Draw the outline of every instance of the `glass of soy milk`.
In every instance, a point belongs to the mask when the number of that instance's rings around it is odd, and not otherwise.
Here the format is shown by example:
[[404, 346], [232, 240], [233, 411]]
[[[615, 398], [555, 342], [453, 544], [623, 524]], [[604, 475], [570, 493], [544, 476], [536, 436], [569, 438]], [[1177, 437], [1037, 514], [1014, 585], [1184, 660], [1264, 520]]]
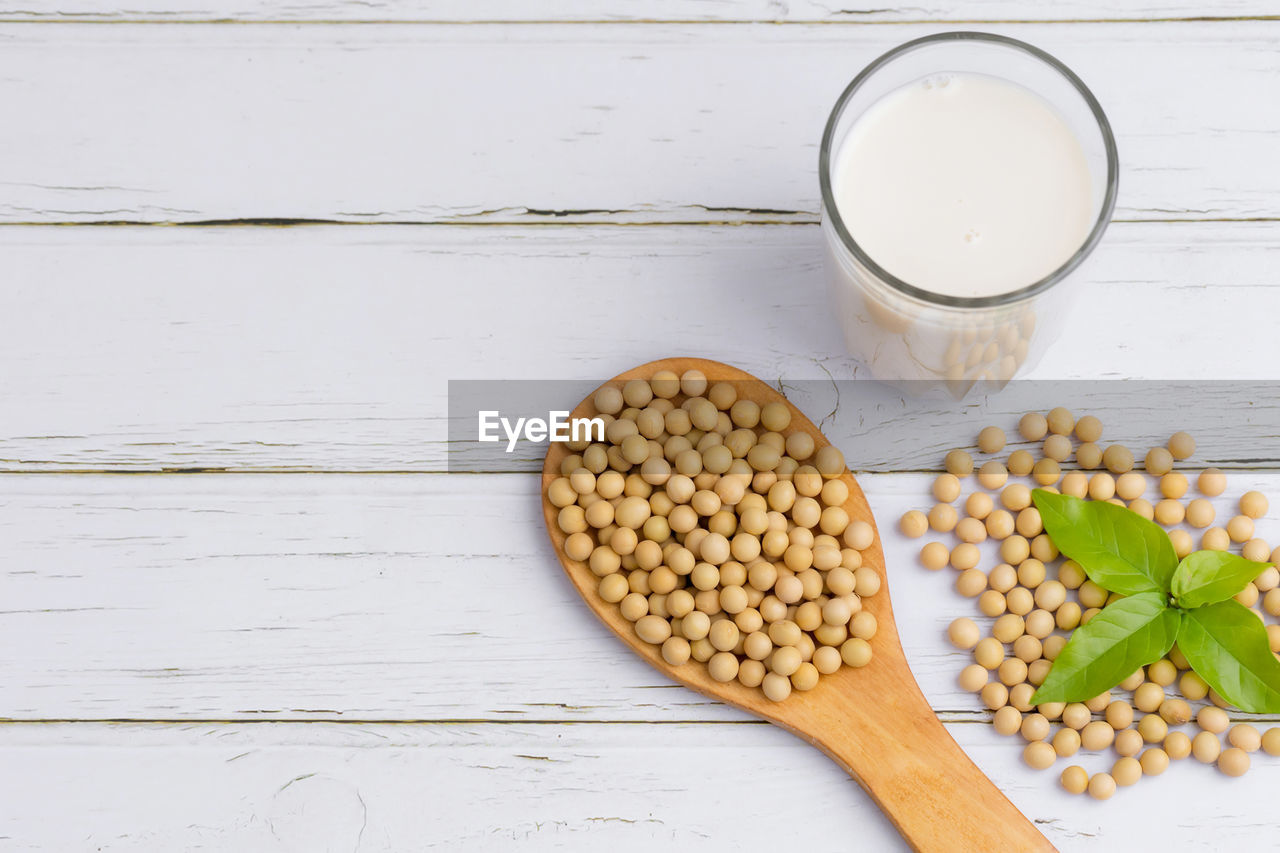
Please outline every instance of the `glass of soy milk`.
[[1110, 126], [1098, 102], [1077, 76], [1050, 55], [1020, 41], [985, 33], [951, 32], [911, 41], [880, 57], [859, 74], [838, 99], [826, 126], [819, 159], [827, 274], [849, 350], [878, 378], [888, 380], [944, 380], [953, 393], [1000, 385], [1036, 361], [1058, 332], [1071, 294], [1073, 275], [1100, 240], [1114, 210], [1118, 179], [1117, 153]]

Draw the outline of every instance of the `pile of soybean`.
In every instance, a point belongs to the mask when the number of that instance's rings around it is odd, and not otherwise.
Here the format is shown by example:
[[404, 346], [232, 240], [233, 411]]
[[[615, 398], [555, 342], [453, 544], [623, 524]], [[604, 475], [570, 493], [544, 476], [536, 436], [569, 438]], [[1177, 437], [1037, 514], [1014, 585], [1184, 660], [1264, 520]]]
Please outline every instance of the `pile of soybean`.
[[[1074, 763], [1060, 774], [1064, 789], [1106, 800], [1122, 787], [1165, 772], [1171, 762], [1191, 756], [1233, 777], [1245, 774], [1257, 749], [1280, 756], [1280, 727], [1261, 732], [1248, 722], [1233, 722], [1234, 710], [1194, 672], [1176, 646], [1165, 657], [1136, 672], [1112, 690], [1083, 703], [1028, 704], [1073, 630], [1095, 616], [1114, 596], [1091, 581], [1075, 561], [1061, 560], [1031, 500], [1032, 487], [1122, 505], [1165, 526], [1180, 558], [1197, 549], [1234, 550], [1253, 561], [1280, 562], [1280, 551], [1255, 535], [1255, 520], [1267, 514], [1268, 499], [1256, 490], [1242, 493], [1225, 523], [1215, 523], [1227, 484], [1225, 474], [1212, 467], [1198, 472], [1193, 493], [1190, 477], [1173, 468], [1194, 455], [1196, 442], [1183, 431], [1146, 453], [1139, 471], [1133, 453], [1121, 444], [1101, 445], [1103, 426], [1095, 416], [1076, 417], [1065, 408], [1027, 414], [1017, 424], [1023, 447], [1006, 454], [1006, 433], [990, 425], [977, 435], [980, 464], [964, 449], [947, 453], [942, 474], [933, 482], [933, 508], [906, 512], [899, 525], [908, 537], [946, 534], [950, 541], [930, 541], [920, 550], [920, 561], [929, 570], [954, 569], [958, 593], [975, 600], [981, 619], [958, 618], [949, 625], [949, 641], [958, 648], [972, 651], [974, 661], [959, 673], [960, 686], [979, 695], [999, 733], [1024, 738], [1023, 760], [1034, 769], [1047, 769], [1082, 750], [1116, 755], [1108, 769], [1092, 773]], [[1280, 571], [1270, 566], [1236, 597], [1242, 604], [1280, 617]], [[1280, 651], [1280, 624], [1266, 625], [1273, 652]]]
[[773, 702], [815, 687], [821, 675], [870, 663], [877, 621], [861, 602], [879, 591], [882, 577], [863, 560], [877, 535], [869, 522], [848, 517], [845, 457], [833, 446], [817, 448], [813, 435], [792, 426], [790, 408], [779, 401], [761, 405], [739, 396], [736, 382], [710, 383], [702, 372], [690, 369], [679, 376], [670, 371], [599, 388], [592, 400], [596, 413], [607, 422], [604, 443], [573, 443], [546, 495], [557, 511], [568, 558], [583, 562], [599, 578], [598, 595], [618, 607], [642, 641], [658, 646], [669, 665], [705, 664], [712, 679], [758, 688]]

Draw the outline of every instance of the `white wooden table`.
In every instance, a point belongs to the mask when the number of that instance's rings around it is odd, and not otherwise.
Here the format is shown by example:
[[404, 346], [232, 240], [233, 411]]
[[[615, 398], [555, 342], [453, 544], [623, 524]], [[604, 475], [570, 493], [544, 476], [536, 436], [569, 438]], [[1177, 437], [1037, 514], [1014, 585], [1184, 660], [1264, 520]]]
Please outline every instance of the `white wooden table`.
[[[723, 359], [766, 377], [852, 376], [821, 287], [816, 168], [819, 131], [835, 95], [864, 63], [898, 42], [940, 29], [979, 28], [1024, 38], [1060, 56], [1093, 87], [1115, 126], [1124, 167], [1117, 217], [1082, 286], [1082, 305], [1036, 377], [1279, 378], [1280, 25], [1274, 0], [939, 0], [928, 8], [770, 0], [525, 0], [51, 0], [0, 8], [0, 718], [0, 850], [648, 850], [893, 850], [901, 843], [861, 791], [822, 756], [786, 734], [668, 683], [624, 652], [575, 599], [546, 546], [530, 473], [444, 474], [445, 389], [448, 378], [599, 377], [674, 351]], [[1261, 757], [1242, 781], [1184, 764], [1103, 804], [1062, 795], [1049, 775], [1030, 772], [953, 682], [961, 662], [941, 634], [961, 606], [943, 579], [919, 571], [891, 523], [925, 492], [927, 474], [884, 472], [860, 477], [884, 528], [896, 607], [920, 683], [967, 751], [1062, 849], [1256, 850], [1274, 843], [1273, 799], [1280, 763]], [[1225, 411], [1218, 463], [1250, 460]], [[1232, 485], [1280, 486], [1279, 476], [1250, 461]]]

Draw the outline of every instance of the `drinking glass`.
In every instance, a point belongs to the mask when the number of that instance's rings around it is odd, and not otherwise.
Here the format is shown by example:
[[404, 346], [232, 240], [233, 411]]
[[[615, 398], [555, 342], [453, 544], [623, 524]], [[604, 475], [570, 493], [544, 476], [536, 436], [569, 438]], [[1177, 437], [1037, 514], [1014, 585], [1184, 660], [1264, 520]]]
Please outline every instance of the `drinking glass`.
[[[1102, 238], [1114, 210], [1118, 181], [1117, 151], [1109, 122], [1095, 97], [1070, 69], [1042, 50], [1015, 39], [979, 32], [945, 32], [910, 41], [882, 55], [855, 77], [836, 102], [827, 122], [820, 149], [821, 214], [827, 277], [848, 348], [877, 378], [888, 380], [941, 380], [961, 395], [980, 382], [1003, 383], [1034, 364], [1059, 332], [1082, 266]], [[832, 172], [837, 154], [854, 123], [880, 98], [909, 83], [940, 73], [978, 73], [1000, 78], [1031, 90], [1051, 105], [1079, 140], [1090, 168], [1094, 225], [1077, 251], [1052, 273], [1017, 290], [994, 295], [969, 297], [935, 293], [892, 275], [867, 254], [841, 218], [833, 193]]]

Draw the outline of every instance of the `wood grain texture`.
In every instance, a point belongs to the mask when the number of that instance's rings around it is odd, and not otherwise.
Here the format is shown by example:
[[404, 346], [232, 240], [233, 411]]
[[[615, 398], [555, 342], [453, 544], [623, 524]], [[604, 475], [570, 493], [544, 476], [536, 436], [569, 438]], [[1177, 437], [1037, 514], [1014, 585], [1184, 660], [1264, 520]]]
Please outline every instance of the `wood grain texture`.
[[537, 2], [522, 0], [487, 0], [483, 4], [464, 0], [314, 0], [305, 4], [280, 0], [221, 0], [215, 6], [200, 0], [149, 0], [124, 3], [61, 0], [31, 9], [0, 10], [0, 18], [11, 21], [87, 21], [226, 22], [230, 21], [327, 22], [379, 21], [404, 22], [442, 21], [463, 23], [504, 21], [620, 23], [658, 21], [699, 22], [771, 22], [869, 23], [914, 21], [1101, 20], [1150, 20], [1222, 18], [1275, 15], [1275, 9], [1262, 0], [1224, 0], [1215, 4], [1199, 0], [1144, 0], [1116, 5], [1095, 0], [1066, 0], [1052, 4], [1029, 4], [1015, 0], [948, 0], [925, 7], [866, 3], [824, 3], [813, 0], [740, 0], [731, 4], [712, 0], [652, 0], [643, 4], [621, 1], [562, 0]]
[[[947, 25], [866, 27], [800, 26], [405, 26], [368, 24], [312, 27], [0, 24], [0, 96], [9, 117], [0, 143], [0, 222], [181, 222], [275, 218], [362, 222], [813, 221], [818, 208], [817, 149], [821, 127], [840, 90], [867, 62], [892, 46]], [[990, 28], [1030, 41], [1059, 56], [1091, 86], [1113, 121], [1123, 167], [1117, 216], [1122, 219], [1269, 218], [1280, 216], [1280, 173], [1270, 167], [1280, 115], [1256, 105], [1280, 100], [1272, 23], [1000, 25]]]
[[[251, 724], [247, 725], [48, 724], [0, 726], [0, 758], [9, 772], [0, 775], [0, 836], [14, 849], [63, 853], [68, 850], [359, 851], [433, 850], [572, 851], [604, 848], [621, 853], [779, 849], [833, 850], [846, 842], [878, 853], [905, 849], [892, 827], [836, 765], [785, 732], [768, 725], [398, 725]], [[1063, 851], [1116, 852], [1157, 849], [1212, 853], [1223, 849], [1256, 850], [1269, 825], [1257, 815], [1280, 780], [1280, 761], [1257, 753], [1249, 775], [1233, 780], [1196, 761], [1180, 761], [1162, 776], [1122, 790], [1108, 804], [1062, 794], [1051, 773], [1030, 771], [1017, 759], [1017, 749], [985, 726], [953, 725], [950, 729], [972, 757]]]
[[[813, 222], [817, 128], [844, 80], [882, 49], [955, 20], [1028, 16], [1117, 19], [1275, 14], [1259, 0], [1214, 3], [980, 0], [885, 10], [811, 2], [461, 3], [454, 0], [141, 0], [125, 4], [64, 0], [1, 10], [0, 57], [0, 220], [8, 223], [316, 219], [484, 224], [485, 228], [0, 228], [5, 270], [0, 328], [0, 469], [440, 470], [445, 379], [511, 373], [595, 378], [672, 348], [650, 332], [672, 316], [652, 302], [632, 312], [649, 326], [605, 335], [619, 309], [598, 296], [652, 284], [661, 299], [693, 298], [675, 331], [765, 376], [819, 378], [851, 368], [833, 331], [812, 322], [822, 307], [815, 228], [661, 228], [655, 222]], [[209, 475], [205, 476], [0, 475], [0, 718], [177, 721], [0, 723], [0, 846], [36, 850], [649, 850], [822, 849], [848, 841], [868, 850], [895, 850], [898, 835], [833, 764], [793, 737], [664, 680], [610, 638], [559, 576], [538, 527], [534, 476]], [[1274, 22], [987, 25], [1044, 45], [1081, 71], [1116, 121], [1125, 165], [1122, 216], [1132, 219], [1240, 219], [1276, 217]], [[1086, 283], [1070, 339], [1042, 368], [1042, 376], [1272, 376], [1274, 224], [1116, 226]], [[976, 764], [1063, 850], [1255, 850], [1280, 762], [1259, 755], [1242, 781], [1187, 762], [1102, 804], [1062, 796], [1051, 776], [1029, 772], [953, 680], [965, 658], [942, 641], [946, 623], [968, 604], [912, 562], [917, 547], [884, 525], [904, 650], [926, 695]], [[1246, 466], [1276, 414], [1228, 394], [1204, 402], [1224, 409], [1209, 452]], [[801, 21], [789, 27], [639, 24], [347, 26], [340, 21], [673, 18]], [[900, 473], [859, 477], [882, 519], [921, 503], [929, 478]], [[938, 455], [937, 420], [898, 418], [905, 441], [886, 466]], [[524, 318], [553, 319], [563, 298], [585, 321], [533, 347]], [[1276, 475], [1248, 473], [1232, 481], [1278, 494]], [[317, 25], [144, 24], [257, 19]], [[590, 220], [645, 228], [544, 228]], [[857, 26], [927, 17], [926, 26]], [[747, 334], [725, 341], [724, 321]]]
[[[643, 641], [619, 609], [596, 594], [599, 580], [586, 563], [569, 558], [564, 551], [566, 537], [557, 523], [558, 509], [544, 496], [571, 450], [563, 443], [550, 444], [541, 476], [540, 499], [547, 531], [559, 561], [583, 600], [605, 626], [662, 675], [779, 726], [824, 751], [862, 786], [912, 848], [923, 853], [945, 853], [954, 849], [1052, 851], [1052, 845], [965, 755], [934, 713], [914, 680], [898, 635], [879, 532], [862, 554], [862, 565], [881, 577], [879, 593], [862, 599], [864, 610], [875, 616], [878, 628], [870, 641], [874, 656], [868, 665], [857, 669], [847, 666], [820, 678], [816, 687], [776, 702], [736, 681], [718, 683], [703, 664], [691, 660], [678, 667], [666, 663], [658, 647]], [[676, 357], [655, 361], [626, 370], [606, 383], [620, 389], [629, 380], [648, 380], [661, 370], [680, 376], [691, 370], [700, 371], [708, 382], [733, 382], [739, 400], [750, 400], [761, 407], [780, 402], [791, 411], [791, 423], [783, 434], [808, 433], [817, 452], [831, 445], [821, 431], [779, 392], [742, 370], [706, 359]], [[876, 520], [856, 479], [846, 470], [841, 477], [850, 495], [843, 506], [849, 520], [865, 522], [875, 530]], [[589, 396], [573, 409], [571, 417], [588, 418], [598, 414]]]
[[[857, 470], [933, 469], [951, 442], [980, 428], [977, 411], [918, 408], [874, 385], [841, 400], [829, 380], [860, 376], [829, 313], [816, 226], [481, 228], [384, 226], [280, 229], [0, 228], [8, 280], [0, 331], [0, 399], [14, 401], [0, 421], [0, 468], [7, 470], [215, 470], [444, 471], [448, 378], [558, 378], [598, 381], [672, 348], [730, 360], [769, 380], [817, 380], [787, 392], [843, 447]], [[1031, 376], [1084, 381], [1045, 393], [1088, 402], [1112, 429], [1107, 435], [1140, 445], [1159, 440], [1171, 426], [1159, 400], [1139, 407], [1124, 382], [1097, 384], [1096, 378], [1277, 379], [1280, 341], [1258, 318], [1280, 310], [1280, 288], [1273, 277], [1280, 223], [1116, 224], [1077, 284], [1079, 303], [1060, 342]], [[1202, 458], [1214, 464], [1275, 465], [1258, 451], [1275, 445], [1277, 412], [1225, 387], [1209, 390], [1197, 416], [1215, 424]], [[508, 469], [537, 471], [542, 450], [519, 448]], [[603, 291], [633, 294], [624, 317]], [[952, 434], [935, 427], [959, 418], [975, 423]], [[531, 342], [529, 325], [557, 331]], [[875, 434], [876, 454], [863, 453], [864, 437]], [[992, 413], [1016, 404], [991, 398]]]
[[[544, 534], [535, 475], [6, 475], [0, 478], [0, 538], [4, 555], [0, 629], [0, 719], [395, 720], [743, 722], [749, 717], [669, 682], [611, 637], [564, 578]], [[906, 540], [896, 529], [903, 511], [928, 505], [929, 475], [885, 474], [858, 478], [879, 521], [899, 631], [910, 667], [931, 705], [951, 721], [984, 719], [978, 698], [959, 690], [955, 679], [970, 657], [949, 647], [944, 634], [951, 620], [976, 608], [953, 591], [954, 574], [926, 572], [915, 561], [923, 540]], [[1280, 501], [1280, 474], [1231, 474], [1229, 494], [1218, 502], [1220, 517], [1231, 510], [1230, 496], [1254, 487]], [[1259, 521], [1259, 536], [1280, 543], [1280, 520]]]

